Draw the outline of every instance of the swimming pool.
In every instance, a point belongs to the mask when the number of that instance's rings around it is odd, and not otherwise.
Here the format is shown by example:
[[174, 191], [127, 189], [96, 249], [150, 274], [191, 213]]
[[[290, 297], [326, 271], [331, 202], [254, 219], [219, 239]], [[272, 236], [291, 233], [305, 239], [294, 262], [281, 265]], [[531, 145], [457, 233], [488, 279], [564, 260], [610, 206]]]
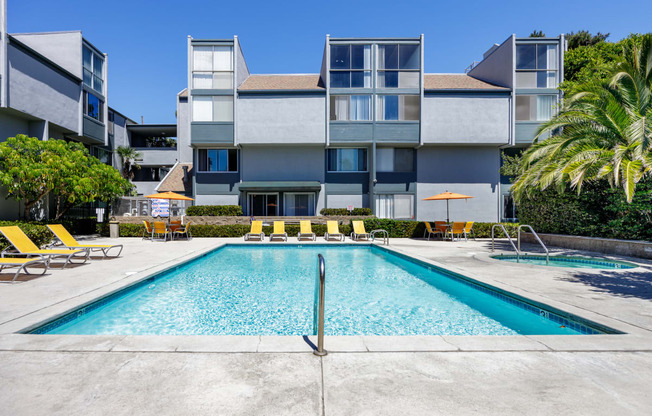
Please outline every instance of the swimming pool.
[[634, 264], [620, 261], [615, 261], [597, 258], [590, 258], [578, 256], [550, 256], [548, 262], [546, 262], [546, 257], [542, 255], [523, 255], [519, 256], [500, 254], [491, 257], [498, 260], [543, 266], [578, 268], [605, 269], [613, 270], [624, 269], [630, 269], [638, 266]]
[[313, 333], [313, 305], [318, 252], [324, 255], [326, 263], [326, 310], [325, 334], [330, 335], [494, 335], [533, 334], [592, 334], [613, 331], [577, 317], [555, 310], [377, 246], [311, 245], [249, 245], [228, 245], [70, 313], [36, 329], [31, 333], [71, 334], [226, 335], [305, 335]]

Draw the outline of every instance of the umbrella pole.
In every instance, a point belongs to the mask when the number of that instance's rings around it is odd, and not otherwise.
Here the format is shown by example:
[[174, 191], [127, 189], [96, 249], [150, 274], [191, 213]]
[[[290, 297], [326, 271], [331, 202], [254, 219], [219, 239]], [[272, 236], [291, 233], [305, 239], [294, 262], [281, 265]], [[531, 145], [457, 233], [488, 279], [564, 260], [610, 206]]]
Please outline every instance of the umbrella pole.
[[448, 199], [446, 200], [447, 204], [447, 223], [450, 223], [449, 216], [449, 201]]

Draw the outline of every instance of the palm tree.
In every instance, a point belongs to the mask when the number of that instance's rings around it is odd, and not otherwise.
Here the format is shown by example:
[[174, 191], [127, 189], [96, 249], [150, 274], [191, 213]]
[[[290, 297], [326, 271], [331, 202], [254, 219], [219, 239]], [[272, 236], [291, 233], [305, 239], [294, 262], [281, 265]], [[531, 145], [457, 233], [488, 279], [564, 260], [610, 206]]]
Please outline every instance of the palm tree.
[[[611, 186], [623, 188], [627, 201], [631, 203], [637, 183], [652, 172], [652, 34], [641, 36], [641, 42], [631, 42], [623, 47], [624, 61], [618, 64], [610, 80], [606, 82], [585, 84], [578, 88], [578, 92], [566, 100], [562, 109], [553, 119], [543, 124], [539, 129], [533, 145], [524, 154], [519, 166], [520, 174], [512, 189], [517, 200], [527, 195], [533, 189], [543, 190], [553, 185], [561, 190], [569, 185], [579, 193], [584, 183], [607, 179]], [[539, 141], [540, 137], [550, 135], [549, 139]]]
[[134, 176], [135, 169], [141, 169], [140, 165], [135, 161], [143, 155], [134, 149], [128, 146], [119, 146], [116, 148], [116, 152], [122, 160], [122, 176], [127, 179], [132, 180]]

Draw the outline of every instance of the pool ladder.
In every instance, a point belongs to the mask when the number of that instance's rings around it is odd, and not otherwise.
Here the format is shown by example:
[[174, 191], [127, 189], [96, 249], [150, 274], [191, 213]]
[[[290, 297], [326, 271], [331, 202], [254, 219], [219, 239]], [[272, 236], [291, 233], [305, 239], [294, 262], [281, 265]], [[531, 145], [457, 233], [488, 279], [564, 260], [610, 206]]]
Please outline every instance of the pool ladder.
[[324, 340], [324, 312], [325, 308], [324, 304], [325, 296], [324, 292], [325, 288], [325, 262], [322, 254], [318, 254], [318, 270], [319, 270], [315, 286], [314, 308], [313, 331], [313, 335], [318, 335], [317, 349], [312, 352], [318, 356], [323, 356], [327, 355], [327, 351], [323, 348]]
[[514, 249], [516, 253], [517, 258], [517, 262], [520, 262], [520, 257], [521, 253], [520, 249], [521, 245], [521, 228], [528, 228], [535, 238], [545, 251], [546, 255], [546, 265], [550, 264], [549, 263], [549, 251], [538, 235], [533, 229], [530, 225], [519, 225], [517, 232], [517, 244], [515, 245], [512, 239], [503, 224], [494, 224], [491, 231], [492, 245], [492, 252], [494, 252], [494, 232], [496, 227], [501, 229], [511, 245]]

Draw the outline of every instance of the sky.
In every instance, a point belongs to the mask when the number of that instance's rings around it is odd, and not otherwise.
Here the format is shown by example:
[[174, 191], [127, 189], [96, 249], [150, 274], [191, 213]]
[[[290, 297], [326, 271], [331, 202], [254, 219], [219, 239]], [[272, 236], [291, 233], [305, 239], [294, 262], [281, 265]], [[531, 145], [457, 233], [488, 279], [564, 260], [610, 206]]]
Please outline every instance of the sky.
[[108, 105], [139, 123], [142, 117], [145, 123], [175, 123], [176, 94], [187, 86], [187, 37], [217, 39], [238, 37], [251, 74], [319, 73], [326, 35], [334, 37], [417, 37], [424, 33], [424, 63], [426, 73], [460, 73], [495, 43], [501, 43], [511, 35], [527, 36], [534, 30], [540, 30], [549, 36], [581, 30], [611, 34], [608, 40], [616, 41], [632, 33], [652, 32], [652, 0], [638, 0], [617, 2], [600, 0], [496, 1], [465, 0], [357, 1], [272, 1], [144, 0], [93, 2], [77, 0], [7, 0], [8, 33], [81, 30], [85, 38], [108, 55]]

